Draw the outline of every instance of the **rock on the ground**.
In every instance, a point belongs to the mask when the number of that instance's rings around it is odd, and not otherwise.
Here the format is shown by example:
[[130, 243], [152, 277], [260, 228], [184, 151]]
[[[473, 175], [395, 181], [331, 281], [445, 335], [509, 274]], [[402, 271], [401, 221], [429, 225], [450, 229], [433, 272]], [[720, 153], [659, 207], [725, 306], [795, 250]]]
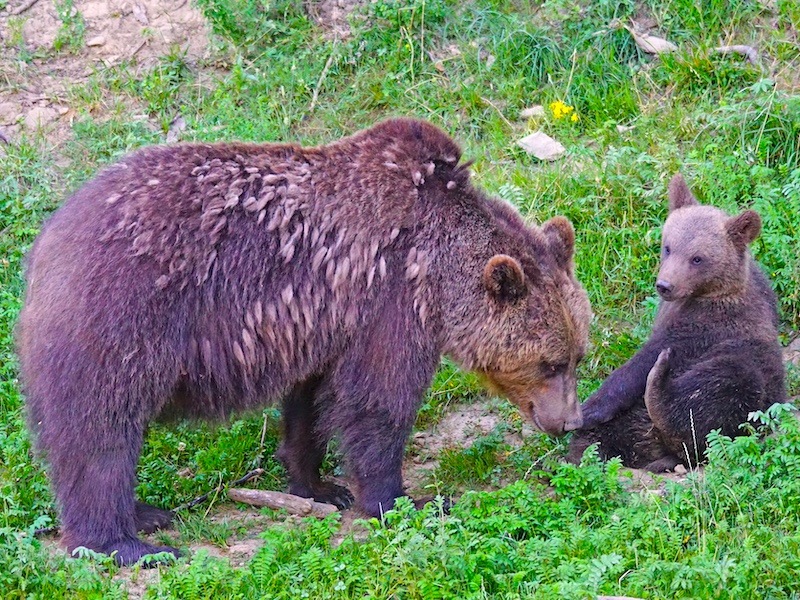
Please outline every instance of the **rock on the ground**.
[[563, 145], [554, 139], [542, 132], [536, 132], [518, 140], [517, 144], [530, 154], [541, 160], [552, 161], [561, 157], [566, 151]]

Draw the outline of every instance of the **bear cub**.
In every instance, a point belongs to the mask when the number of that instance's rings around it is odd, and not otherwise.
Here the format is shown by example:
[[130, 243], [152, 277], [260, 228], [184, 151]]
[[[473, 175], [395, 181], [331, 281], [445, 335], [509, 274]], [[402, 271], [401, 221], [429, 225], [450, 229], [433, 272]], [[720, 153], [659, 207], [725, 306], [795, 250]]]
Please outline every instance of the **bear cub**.
[[618, 368], [582, 406], [583, 425], [570, 442], [568, 460], [578, 464], [585, 449], [596, 442], [602, 459], [619, 456], [625, 466], [660, 472], [672, 469], [679, 463], [690, 467], [703, 459], [707, 434], [714, 428], [731, 437], [741, 434], [739, 425], [746, 421], [749, 413], [786, 400], [784, 370], [779, 343], [777, 301], [769, 282], [749, 253], [748, 246], [760, 233], [761, 219], [752, 209], [731, 217], [715, 207], [700, 205], [679, 173], [669, 184], [669, 214], [662, 230], [661, 263], [655, 286], [661, 299], [650, 338], [623, 367]]

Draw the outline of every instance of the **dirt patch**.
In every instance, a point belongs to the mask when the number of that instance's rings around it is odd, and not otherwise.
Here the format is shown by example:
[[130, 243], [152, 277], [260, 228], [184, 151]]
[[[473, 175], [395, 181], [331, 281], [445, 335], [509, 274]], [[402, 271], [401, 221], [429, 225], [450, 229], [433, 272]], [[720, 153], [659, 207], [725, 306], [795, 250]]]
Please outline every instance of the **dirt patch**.
[[71, 87], [86, 81], [95, 70], [126, 63], [134, 70], [150, 67], [160, 57], [176, 51], [184, 54], [190, 64], [207, 55], [209, 34], [203, 15], [187, 0], [75, 0], [73, 12], [66, 14], [51, 0], [40, 0], [24, 11], [30, 0], [10, 0], [5, 10], [0, 12], [0, 93], [0, 132], [10, 143], [24, 133], [42, 132], [49, 142], [57, 144], [68, 137], [75, 112], [70, 105], [69, 92]]
[[[666, 489], [669, 482], [685, 484], [689, 473], [682, 465], [678, 465], [674, 471], [656, 474], [640, 469], [625, 468], [620, 471], [622, 475], [621, 480], [624, 486], [631, 492], [638, 492], [644, 495], [655, 495], [663, 497], [666, 493]], [[702, 466], [696, 470], [702, 474]]]
[[350, 35], [350, 19], [353, 12], [360, 7], [369, 3], [369, 0], [305, 0], [304, 5], [307, 12], [316, 25], [325, 29], [329, 38], [345, 39]]

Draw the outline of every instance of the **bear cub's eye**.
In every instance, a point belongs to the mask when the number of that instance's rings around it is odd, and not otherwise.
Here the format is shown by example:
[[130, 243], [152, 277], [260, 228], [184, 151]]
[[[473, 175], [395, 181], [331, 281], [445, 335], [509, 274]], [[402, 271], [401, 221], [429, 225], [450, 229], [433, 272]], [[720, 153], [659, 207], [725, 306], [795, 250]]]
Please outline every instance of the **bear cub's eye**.
[[670, 254], [670, 248], [667, 244], [665, 247], [664, 245], [664, 254], [667, 256], [671, 255]]
[[702, 257], [698, 256], [694, 256], [691, 260], [692, 264], [697, 265], [701, 264], [703, 261]]

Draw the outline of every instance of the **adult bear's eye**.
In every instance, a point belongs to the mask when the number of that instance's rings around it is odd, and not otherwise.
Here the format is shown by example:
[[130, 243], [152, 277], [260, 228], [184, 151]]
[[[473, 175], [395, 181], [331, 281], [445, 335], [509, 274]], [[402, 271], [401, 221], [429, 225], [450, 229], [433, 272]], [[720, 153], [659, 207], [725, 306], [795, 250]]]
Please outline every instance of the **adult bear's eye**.
[[670, 247], [668, 246], [664, 246], [664, 254], [668, 256], [669, 254], [670, 256]]
[[701, 264], [703, 261], [702, 257], [698, 256], [694, 256], [692, 259], [692, 264], [697, 265]]
[[546, 377], [551, 377], [566, 371], [568, 368], [568, 364], [556, 363], [544, 363], [540, 366], [542, 374]]

